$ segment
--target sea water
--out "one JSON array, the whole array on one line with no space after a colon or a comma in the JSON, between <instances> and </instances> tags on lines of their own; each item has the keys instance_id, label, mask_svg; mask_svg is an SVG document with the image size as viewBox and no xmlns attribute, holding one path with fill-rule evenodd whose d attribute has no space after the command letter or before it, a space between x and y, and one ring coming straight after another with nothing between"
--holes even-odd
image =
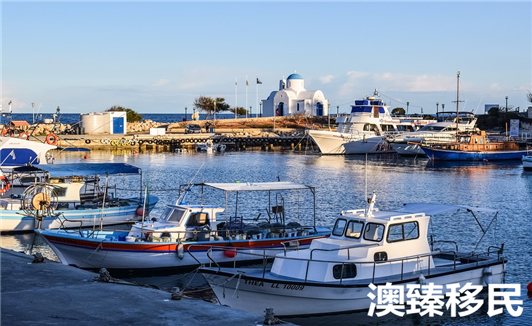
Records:
<instances>
[{"instance_id":1,"label":"sea water","mask_svg":"<svg viewBox=\"0 0 532 326\"><path fill-rule=\"evenodd\" d=\"M138 154L129 150L92 151L86 160L83 154L65 152L55 162L124 162L143 168L143 185L148 185L149 192L161 198L152 215L158 215L165 205L174 203L178 195L178 185L193 182L238 182L291 181L313 186L316 190L316 225L332 227L334 220L342 210L363 208L374 190L377 196L375 206L382 210L392 210L400 207L405 203L424 202L489 207L498 210L498 215L480 246L479 251L487 250L487 245L499 246L504 243L504 256L508 259L506 283L521 285L521 295L518 299L523 300L523 313L518 319L506 313L489 318L487 314L487 303L477 313L465 318L437 317L432 318L415 315L400 318L390 315L381 318L369 317L364 313L320 317L298 318L284 318L288 321L301 325L354 325L362 322L369 325L443 325L528 325L532 319L532 300L527 296L526 287L532 280L532 199L532 172L524 171L520 161L497 162L432 163L426 159L404 158L393 156L369 156L366 161L365 156L327 156L298 154L293 152L269 152L265 151L227 152L223 154L195 153L146 152ZM429 231L438 240L456 240L461 251L472 251L482 234L474 218L466 213L450 214L433 216ZM285 199L285 207L290 207L301 224L312 223L312 213L299 206L312 206L312 200L302 195ZM192 285L186 275L175 275L167 277L143 277L143 282L170 289L174 286L202 286L196 277ZM117 182L117 187L138 191L143 187L134 180ZM254 218L260 212L260 208L251 205L241 213ZM479 220L486 228L494 214L476 214ZM219 197L210 197L209 202L225 206L225 199L220 193ZM6 240L13 237L1 236Z\"/></svg>"}]
</instances>

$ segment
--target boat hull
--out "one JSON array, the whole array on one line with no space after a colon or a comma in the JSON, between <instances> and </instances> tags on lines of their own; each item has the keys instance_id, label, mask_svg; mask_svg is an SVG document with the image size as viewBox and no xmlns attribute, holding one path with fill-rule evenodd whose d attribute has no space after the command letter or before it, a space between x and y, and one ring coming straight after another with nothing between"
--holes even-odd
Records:
<instances>
[{"instance_id":1,"label":"boat hull","mask_svg":"<svg viewBox=\"0 0 532 326\"><path fill-rule=\"evenodd\" d=\"M310 130L308 133L320 150L323 155L339 155L362 154L371 154L390 153L394 151L387 144L383 137L376 137L373 135L366 137L361 137L357 135L326 131L320 131Z\"/></svg>"},{"instance_id":2,"label":"boat hull","mask_svg":"<svg viewBox=\"0 0 532 326\"><path fill-rule=\"evenodd\" d=\"M398 143L390 143L390 145L399 155L406 156L421 156L425 157L426 155L422 148L418 144Z\"/></svg>"},{"instance_id":3,"label":"boat hull","mask_svg":"<svg viewBox=\"0 0 532 326\"><path fill-rule=\"evenodd\" d=\"M201 272L215 293L220 303L238 309L261 314L266 307L271 307L276 316L291 316L316 315L351 312L367 310L372 302L368 295L372 290L368 287L369 283L363 284L323 284L274 279L268 279L268 272L264 278L254 278L243 275L237 275L233 273L204 268ZM469 282L475 285L486 286L487 280L482 271L487 265L440 275L425 276L427 284L432 283L442 285L458 283L462 286ZM504 263L489 265L493 274L490 277L489 282L494 284L503 283ZM419 275L413 279L393 283L394 285L419 284ZM376 283L374 285L385 285Z\"/></svg>"},{"instance_id":4,"label":"boat hull","mask_svg":"<svg viewBox=\"0 0 532 326\"><path fill-rule=\"evenodd\" d=\"M104 209L87 209L65 210L56 210L56 213L61 213L60 217L45 217L41 224L41 228L49 229L64 228L74 228L104 225L113 225L127 223L133 223L140 220L141 216L137 215L137 210L140 205L140 201L134 201L130 199L130 205L113 207L107 207ZM0 231L4 233L13 232L30 232L38 227L36 219L28 216L21 210L1 210L0 219ZM153 208L159 199L150 195L149 210Z\"/></svg>"},{"instance_id":5,"label":"boat hull","mask_svg":"<svg viewBox=\"0 0 532 326\"><path fill-rule=\"evenodd\" d=\"M42 236L59 258L63 264L76 266L85 269L93 269L106 268L110 270L147 270L171 270L175 272L197 267L201 264L211 265L214 259L220 265L262 260L266 256L273 256L285 249L289 250L304 249L308 247L313 239L326 237L330 233L322 231L312 236L304 236L285 238L246 240L216 241L186 241L182 243L174 242L128 242L122 239L126 237L128 232L99 231L97 239L88 237L90 231L85 231L81 234L77 232L66 232L62 230L35 230Z\"/></svg>"},{"instance_id":6,"label":"boat hull","mask_svg":"<svg viewBox=\"0 0 532 326\"><path fill-rule=\"evenodd\" d=\"M25 139L12 137L0 137L0 165L4 167L9 166L9 167L20 166L30 164L34 165L37 164L47 164L46 153L51 150L57 148L55 146L44 143L29 141Z\"/></svg>"},{"instance_id":7,"label":"boat hull","mask_svg":"<svg viewBox=\"0 0 532 326\"><path fill-rule=\"evenodd\" d=\"M522 159L523 164L523 168L526 170L532 170L532 156L523 156Z\"/></svg>"},{"instance_id":8,"label":"boat hull","mask_svg":"<svg viewBox=\"0 0 532 326\"><path fill-rule=\"evenodd\" d=\"M481 151L472 152L464 151L459 151L440 149L423 146L421 147L425 153L430 160L441 161L467 161L500 160L518 160L522 159L523 155L526 155L527 150L517 151L495 151L491 152Z\"/></svg>"}]
</instances>

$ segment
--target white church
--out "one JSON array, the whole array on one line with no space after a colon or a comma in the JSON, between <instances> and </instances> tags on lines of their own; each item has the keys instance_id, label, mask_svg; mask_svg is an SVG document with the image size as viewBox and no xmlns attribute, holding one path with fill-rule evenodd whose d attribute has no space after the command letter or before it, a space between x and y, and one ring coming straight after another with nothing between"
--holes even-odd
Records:
<instances>
[{"instance_id":1,"label":"white church","mask_svg":"<svg viewBox=\"0 0 532 326\"><path fill-rule=\"evenodd\" d=\"M303 77L297 73L293 73L286 78L280 79L279 91L273 91L266 100L262 100L264 117L279 116L305 115L310 116L327 116L329 108L328 103L324 96L322 91L309 91L305 90Z\"/></svg>"}]
</instances>

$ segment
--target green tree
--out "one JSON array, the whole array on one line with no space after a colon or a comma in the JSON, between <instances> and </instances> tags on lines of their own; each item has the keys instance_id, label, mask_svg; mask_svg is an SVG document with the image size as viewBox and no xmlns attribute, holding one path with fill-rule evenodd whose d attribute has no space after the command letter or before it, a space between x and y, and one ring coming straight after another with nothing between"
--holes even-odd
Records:
<instances>
[{"instance_id":1,"label":"green tree","mask_svg":"<svg viewBox=\"0 0 532 326\"><path fill-rule=\"evenodd\" d=\"M238 107L236 108L237 112L237 115L244 115L248 114L248 110L247 110L242 107ZM234 113L235 113L235 108L231 108L230 111Z\"/></svg>"},{"instance_id":2,"label":"green tree","mask_svg":"<svg viewBox=\"0 0 532 326\"><path fill-rule=\"evenodd\" d=\"M116 105L106 110L107 112L120 111L126 111L126 115L128 123L129 122L136 122L141 121L143 117L135 111L131 109L122 107L123 106L116 106Z\"/></svg>"},{"instance_id":3,"label":"green tree","mask_svg":"<svg viewBox=\"0 0 532 326\"><path fill-rule=\"evenodd\" d=\"M207 114L207 118L216 112L230 111L230 105L226 103L224 98L219 97L214 99L210 97L205 96L201 96L196 98L193 105L198 111L202 111Z\"/></svg>"}]
</instances>

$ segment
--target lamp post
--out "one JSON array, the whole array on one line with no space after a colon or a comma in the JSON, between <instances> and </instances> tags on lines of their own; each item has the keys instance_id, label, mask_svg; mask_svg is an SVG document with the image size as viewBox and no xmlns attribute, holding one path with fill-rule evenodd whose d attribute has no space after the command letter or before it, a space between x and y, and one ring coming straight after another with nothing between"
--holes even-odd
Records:
<instances>
[{"instance_id":1,"label":"lamp post","mask_svg":"<svg viewBox=\"0 0 532 326\"><path fill-rule=\"evenodd\" d=\"M216 127L216 101L214 101L214 127Z\"/></svg>"},{"instance_id":2,"label":"lamp post","mask_svg":"<svg viewBox=\"0 0 532 326\"><path fill-rule=\"evenodd\" d=\"M183 120L187 121L187 109L188 109L185 105L185 119Z\"/></svg>"},{"instance_id":3,"label":"lamp post","mask_svg":"<svg viewBox=\"0 0 532 326\"><path fill-rule=\"evenodd\" d=\"M250 112L249 110L250 114L250 118L254 117L252 115L252 106L250 106Z\"/></svg>"},{"instance_id":4,"label":"lamp post","mask_svg":"<svg viewBox=\"0 0 532 326\"><path fill-rule=\"evenodd\" d=\"M438 110L439 102L436 102L437 110L436 115L437 120L438 118Z\"/></svg>"},{"instance_id":5,"label":"lamp post","mask_svg":"<svg viewBox=\"0 0 532 326\"><path fill-rule=\"evenodd\" d=\"M260 110L259 114L260 112L260 117L262 117L262 107L263 101L261 100L259 104L260 108L259 112Z\"/></svg>"},{"instance_id":6,"label":"lamp post","mask_svg":"<svg viewBox=\"0 0 532 326\"><path fill-rule=\"evenodd\" d=\"M193 116L192 114L193 119L191 120L196 120L195 113L195 108L193 108Z\"/></svg>"},{"instance_id":7,"label":"lamp post","mask_svg":"<svg viewBox=\"0 0 532 326\"><path fill-rule=\"evenodd\" d=\"M506 105L505 109L506 115L508 112L508 96L505 96L506 101Z\"/></svg>"},{"instance_id":8,"label":"lamp post","mask_svg":"<svg viewBox=\"0 0 532 326\"><path fill-rule=\"evenodd\" d=\"M35 117L34 112L35 103L33 102L31 103L32 107L32 122L34 125L35 121Z\"/></svg>"},{"instance_id":9,"label":"lamp post","mask_svg":"<svg viewBox=\"0 0 532 326\"><path fill-rule=\"evenodd\" d=\"M407 106L406 114L408 117L408 114L409 102L406 102Z\"/></svg>"}]
</instances>

